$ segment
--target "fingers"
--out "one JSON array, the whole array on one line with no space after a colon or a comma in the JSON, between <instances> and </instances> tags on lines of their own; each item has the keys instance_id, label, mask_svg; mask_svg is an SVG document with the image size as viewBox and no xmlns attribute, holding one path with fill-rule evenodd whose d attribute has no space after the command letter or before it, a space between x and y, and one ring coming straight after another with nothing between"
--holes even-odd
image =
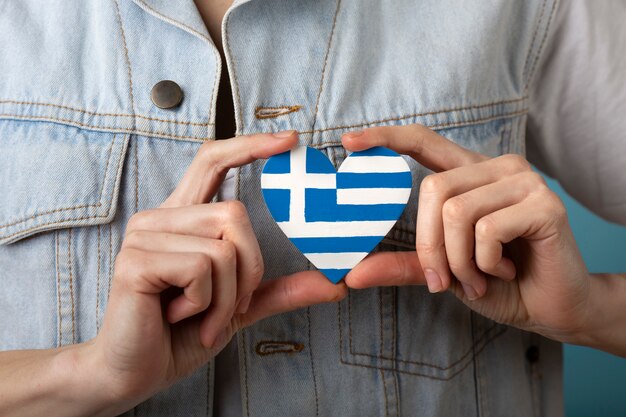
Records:
<instances>
[{"instance_id":1,"label":"fingers","mask_svg":"<svg viewBox=\"0 0 626 417\"><path fill-rule=\"evenodd\" d=\"M475 225L479 219L493 212L518 203L524 200L537 186L541 187L543 180L538 174L528 171L504 178L499 181L482 186L448 199L443 206L443 217L446 252L452 272L463 284L466 291L476 293L478 297L483 294L485 289L484 275L482 272L507 280L514 279L515 271L513 264L504 259L501 264L487 266L476 263L474 257ZM510 218L509 222L517 222L518 218Z\"/></svg>"},{"instance_id":2,"label":"fingers","mask_svg":"<svg viewBox=\"0 0 626 417\"><path fill-rule=\"evenodd\" d=\"M297 131L286 131L273 134L260 134L236 137L228 140L208 141L203 144L198 153L187 170L178 186L162 205L162 207L178 207L206 203L210 201L223 181L226 174L230 168L237 167L254 161L258 159L263 159L289 150L297 144Z\"/></svg>"},{"instance_id":3,"label":"fingers","mask_svg":"<svg viewBox=\"0 0 626 417\"><path fill-rule=\"evenodd\" d=\"M509 280L514 279L515 271L511 262L505 261L486 270L477 265L474 258L475 224L482 216L505 207L518 203L526 197L533 185L533 178L539 175L532 172L525 172L476 188L447 200L442 207L445 245L445 250L450 270L461 283L464 290L470 300L481 297L486 292L487 286L485 273ZM489 164L492 160L481 164L488 165L495 165L495 163ZM514 223L517 219L512 218L508 220Z\"/></svg>"},{"instance_id":4,"label":"fingers","mask_svg":"<svg viewBox=\"0 0 626 417\"><path fill-rule=\"evenodd\" d=\"M471 301L483 296L486 291L486 283L485 274L507 280L514 279L517 271L514 263L503 255L503 245L517 238L536 239L546 239L546 230L557 233L560 227L550 227L566 218L565 210L557 197L548 188L540 175L530 170L500 179L499 181L482 186L447 200L443 210L446 248L446 252L451 270L462 285L466 297Z\"/></svg>"},{"instance_id":5,"label":"fingers","mask_svg":"<svg viewBox=\"0 0 626 417\"><path fill-rule=\"evenodd\" d=\"M531 225L537 229L549 223L544 205L553 200L543 178L533 171L529 163L522 156L506 155L428 176L421 184L417 222L416 255L409 253L380 253L368 257L347 276L345 281L349 287L362 288L378 285L406 285L427 283L433 293L447 288L458 280L467 299L472 300L482 297L487 289L487 278L491 276L506 280L514 280L516 273L515 264L503 255L504 238L529 237L528 233L522 234L524 227ZM498 233L492 233L494 219L498 220ZM560 211L553 201L550 206L553 214Z\"/></svg>"},{"instance_id":6,"label":"fingers","mask_svg":"<svg viewBox=\"0 0 626 417\"><path fill-rule=\"evenodd\" d=\"M436 172L444 171L461 166L469 165L487 159L486 156L473 152L458 145L424 126L417 124L411 124L404 126L386 126L369 128L359 132L351 132L344 135L342 141L345 148L351 151L359 151L378 146L386 147L402 154L408 155L424 166Z\"/></svg>"},{"instance_id":7,"label":"fingers","mask_svg":"<svg viewBox=\"0 0 626 417\"><path fill-rule=\"evenodd\" d=\"M405 252L381 252L373 254L367 257L348 273L344 280L348 287L360 289L376 286L392 286L415 285L422 285L426 283L424 275L416 253L412 251Z\"/></svg>"},{"instance_id":8,"label":"fingers","mask_svg":"<svg viewBox=\"0 0 626 417\"><path fill-rule=\"evenodd\" d=\"M227 241L218 241L221 245L215 246L214 259L219 259L219 261L214 263L214 270L212 275L214 296L208 312L201 322L200 327L201 339L208 344L204 346L211 346L218 335L225 326L230 322L235 310L235 304L237 296L237 257L235 247Z\"/></svg>"},{"instance_id":9,"label":"fingers","mask_svg":"<svg viewBox=\"0 0 626 417\"><path fill-rule=\"evenodd\" d=\"M237 265L237 294L236 303L240 304L239 312L243 312L247 305L240 300L247 298L258 285L262 277L264 268L263 261L258 242L251 225L245 206L238 201L227 201L217 203L174 208L161 208L138 213L130 219L127 229L127 234L140 230L146 230L202 237L227 241L235 246Z\"/></svg>"},{"instance_id":10,"label":"fingers","mask_svg":"<svg viewBox=\"0 0 626 417\"><path fill-rule=\"evenodd\" d=\"M427 176L421 183L419 196L416 229L416 249L431 292L438 292L448 288L452 279L450 269L464 283L469 296L477 297L483 294L486 288L486 284L483 274L477 271L472 261L473 237L473 223L469 224L473 219L468 216L466 198L465 193L485 185L496 182L503 178L530 170L530 165L521 157L514 155L507 155L474 164ZM501 203L495 195L487 195L481 194L480 199L474 198L473 207L486 209L495 202L500 209ZM454 237L450 233L446 236L445 230L455 230Z\"/></svg>"},{"instance_id":11,"label":"fingers","mask_svg":"<svg viewBox=\"0 0 626 417\"><path fill-rule=\"evenodd\" d=\"M288 276L263 282L254 293L248 311L239 317L239 328L248 326L264 318L321 303L336 302L344 298L348 292L345 283L333 284L322 274L318 271L305 271Z\"/></svg>"},{"instance_id":12,"label":"fingers","mask_svg":"<svg viewBox=\"0 0 626 417\"><path fill-rule=\"evenodd\" d=\"M201 328L207 334L207 338L215 338L215 331L225 326L229 321L234 312L237 293L236 260L236 251L233 245L227 241L175 234L147 231L134 231L127 235L123 243L123 248L135 248L153 252L188 253L201 253L207 256L211 262L211 268L208 287L209 291L213 296L209 312ZM169 323L174 323L206 309L209 304L200 306L194 304L185 296L179 296L169 303L166 316ZM201 311L197 309L203 307Z\"/></svg>"},{"instance_id":13,"label":"fingers","mask_svg":"<svg viewBox=\"0 0 626 417\"><path fill-rule=\"evenodd\" d=\"M136 295L146 294L150 295L159 294L168 288L173 286L183 288L183 293L172 301L176 309L171 313L177 320L199 313L208 307L212 299L212 283L211 279L212 269L211 259L206 254L199 252L183 252L175 253L169 252L151 251L129 247L121 251L116 258L115 273L115 286Z\"/></svg>"},{"instance_id":14,"label":"fingers","mask_svg":"<svg viewBox=\"0 0 626 417\"><path fill-rule=\"evenodd\" d=\"M503 245L517 238L524 238L532 240L542 240L557 236L562 228L562 224L567 222L567 216L565 208L559 198L554 193L547 191L534 193L519 203L491 213L479 219L476 225L476 263L483 270L496 272L502 270L515 274L515 267L511 260L502 256Z\"/></svg>"}]
</instances>

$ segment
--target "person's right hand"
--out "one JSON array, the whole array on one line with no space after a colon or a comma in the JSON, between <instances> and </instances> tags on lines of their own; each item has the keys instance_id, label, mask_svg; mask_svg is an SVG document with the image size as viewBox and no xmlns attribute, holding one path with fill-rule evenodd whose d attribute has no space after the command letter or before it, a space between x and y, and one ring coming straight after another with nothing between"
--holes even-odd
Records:
<instances>
[{"instance_id":1,"label":"person's right hand","mask_svg":"<svg viewBox=\"0 0 626 417\"><path fill-rule=\"evenodd\" d=\"M294 131L281 135L262 134L204 143L176 190L159 208L138 213L130 219L120 253L117 257L110 297L101 330L96 338L87 344L90 359L99 373L105 373L104 386L124 411L189 374L219 352L228 342L236 331L265 317L315 304L341 300L347 292L345 284L333 285L318 271L307 271L261 283L263 260L244 205L237 201L209 203L221 184L228 169L287 151L297 144L297 135Z\"/></svg>"}]
</instances>

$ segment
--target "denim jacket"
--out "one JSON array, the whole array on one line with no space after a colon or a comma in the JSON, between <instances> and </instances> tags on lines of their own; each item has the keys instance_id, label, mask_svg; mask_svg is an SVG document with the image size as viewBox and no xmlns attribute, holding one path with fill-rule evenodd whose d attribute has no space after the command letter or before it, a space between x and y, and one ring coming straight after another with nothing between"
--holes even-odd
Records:
<instances>
[{"instance_id":1,"label":"denim jacket","mask_svg":"<svg viewBox=\"0 0 626 417\"><path fill-rule=\"evenodd\" d=\"M238 134L297 129L302 143L322 150L337 167L347 155L339 140L343 132L369 126L423 124L465 147L492 156L508 153L524 153L529 83L536 72L556 6L556 0L478 2L429 0L236 0L224 18L222 30L226 62L222 61L192 1L138 0L2 1L0 7L0 349L50 348L88 340L97 334L107 303L115 259L131 214L157 206L172 192L203 140L213 140L217 90L221 70L230 72ZM343 301L272 317L240 332L237 336L242 409L245 416L533 416L562 414L561 345L491 321L472 312L450 294L431 295L422 287L393 287L351 291ZM266 263L265 280L311 267L271 219L260 193L261 160L236 170L236 195L248 209ZM213 415L214 363L209 363L187 378L138 406L136 416ZM378 249L413 250L418 184L430 172L411 160L415 188L406 211ZM160 80L175 80L185 94L180 107L161 110L151 101L150 90Z\"/></svg>"}]
</instances>

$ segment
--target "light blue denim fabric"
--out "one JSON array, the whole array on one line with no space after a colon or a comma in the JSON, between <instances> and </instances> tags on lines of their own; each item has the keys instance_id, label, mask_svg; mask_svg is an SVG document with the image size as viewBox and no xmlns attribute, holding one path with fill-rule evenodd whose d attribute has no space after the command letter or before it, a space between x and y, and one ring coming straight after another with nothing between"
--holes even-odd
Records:
<instances>
[{"instance_id":1,"label":"light blue denim fabric","mask_svg":"<svg viewBox=\"0 0 626 417\"><path fill-rule=\"evenodd\" d=\"M298 129L302 143L323 150L337 166L347 156L339 141L341 133L368 126L423 123L459 144L486 154L523 153L528 104L528 86L537 66L555 8L555 0L471 2L460 0L317 0L236 1L223 22L223 37L227 63L222 63L192 0L81 0L57 2L0 0L0 349L48 348L88 340L96 335L106 307L113 266L128 218L135 212L158 206L175 187L203 140L213 139L219 72L228 68L232 84L238 134ZM560 344L478 317L449 294L431 295L423 288L407 287L351 291L346 300L269 318L237 334L242 408L245 416L417 416L557 416L562 414ZM272 221L261 197L259 180L262 161L238 169L237 196L247 206L265 258L265 280L311 267ZM175 416L212 415L214 363L210 363L183 381L136 408L136 416ZM407 209L380 249L407 250L414 248L417 186L428 170L411 161L416 188ZM175 80L185 91L183 105L173 110L158 109L150 99L151 86L163 79ZM274 117L261 117L273 108L288 106L293 111ZM529 346L539 346L540 360L531 362L525 357Z\"/></svg>"}]
</instances>

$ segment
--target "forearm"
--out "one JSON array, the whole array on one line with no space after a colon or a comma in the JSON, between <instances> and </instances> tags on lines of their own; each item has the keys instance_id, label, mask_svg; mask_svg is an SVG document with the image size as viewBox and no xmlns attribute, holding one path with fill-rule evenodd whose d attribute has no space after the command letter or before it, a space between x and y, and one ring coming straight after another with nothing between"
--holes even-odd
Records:
<instances>
[{"instance_id":1,"label":"forearm","mask_svg":"<svg viewBox=\"0 0 626 417\"><path fill-rule=\"evenodd\" d=\"M0 352L0 415L7 416L41 415L52 416L98 416L115 415L124 411L123 407L115 406L112 396L89 364L93 360L89 356L90 348L87 343L54 349L10 351Z\"/></svg>"},{"instance_id":2,"label":"forearm","mask_svg":"<svg viewBox=\"0 0 626 417\"><path fill-rule=\"evenodd\" d=\"M626 274L592 274L590 296L585 323L580 333L574 343L597 348L626 358Z\"/></svg>"}]
</instances>

